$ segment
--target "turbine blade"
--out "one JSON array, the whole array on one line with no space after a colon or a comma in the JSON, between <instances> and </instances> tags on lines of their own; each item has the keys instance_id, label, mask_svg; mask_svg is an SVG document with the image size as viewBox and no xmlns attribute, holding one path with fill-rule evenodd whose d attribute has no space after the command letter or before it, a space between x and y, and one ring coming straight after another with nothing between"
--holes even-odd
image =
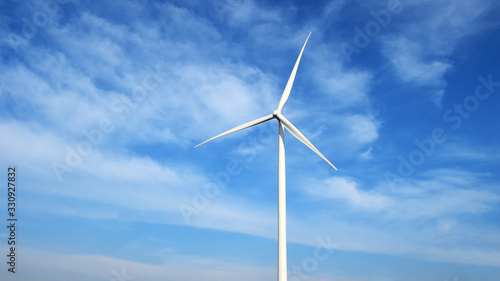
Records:
<instances>
[{"instance_id":1,"label":"turbine blade","mask_svg":"<svg viewBox=\"0 0 500 281\"><path fill-rule=\"evenodd\" d=\"M310 32L305 42L297 59L291 74L284 90L277 109L278 112L281 112L283 107L288 99L289 96L293 85L294 81L301 57L305 47L310 35L311 35L311 32Z\"/></svg>"},{"instance_id":2,"label":"turbine blade","mask_svg":"<svg viewBox=\"0 0 500 281\"><path fill-rule=\"evenodd\" d=\"M249 127L262 123L274 118L273 113L269 115L265 116L252 121L246 123L236 127L218 135L207 140L195 146L196 147L200 146L201 145L210 141L218 138L232 133Z\"/></svg>"},{"instance_id":3,"label":"turbine blade","mask_svg":"<svg viewBox=\"0 0 500 281\"><path fill-rule=\"evenodd\" d=\"M278 119L290 133L298 139L312 150L336 170L338 169L311 143L294 125L281 114L278 114L277 117Z\"/></svg>"}]
</instances>

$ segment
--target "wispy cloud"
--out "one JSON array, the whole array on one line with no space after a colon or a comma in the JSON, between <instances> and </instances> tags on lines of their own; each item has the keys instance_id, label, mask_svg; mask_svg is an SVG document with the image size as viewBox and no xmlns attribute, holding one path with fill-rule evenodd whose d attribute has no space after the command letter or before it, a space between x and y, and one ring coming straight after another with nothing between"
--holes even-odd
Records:
<instances>
[{"instance_id":1,"label":"wispy cloud","mask_svg":"<svg viewBox=\"0 0 500 281\"><path fill-rule=\"evenodd\" d=\"M472 222L459 220L464 216L480 216L485 213L493 215L499 212L497 207L500 198L487 183L488 175L476 174L459 170L446 169L429 172L421 179L412 181L393 190L381 186L368 190L354 178L336 177L328 178L322 181L310 180L300 186L300 191L322 210L314 216L293 224L298 232L297 226L304 229L303 233L292 236L306 244L310 233L336 233L336 239L342 249L371 249L371 251L397 254L410 253L432 260L478 264L498 255L478 245L471 248L470 240L481 241L489 245L494 242L493 235L500 230L486 229ZM349 220L353 213L364 213L362 222ZM363 235L369 235L372 239L370 245L363 244ZM484 264L498 265L498 261L491 261ZM476 261L469 258L471 253L477 256ZM314 222L313 217L321 218L321 222ZM470 186L484 186L481 190ZM451 246L454 249L445 254ZM460 246L463 242L469 246ZM381 230L380 225L386 226ZM412 237L419 237L416 241Z\"/></svg>"},{"instance_id":2,"label":"wispy cloud","mask_svg":"<svg viewBox=\"0 0 500 281\"><path fill-rule=\"evenodd\" d=\"M174 261L166 261L159 265L143 263L113 258L101 255L78 255L53 253L24 248L24 254L25 266L33 270L16 273L19 280L53 280L55 272L60 272L67 276L71 276L72 280L86 280L90 279L109 280L124 280L128 281L139 280L162 280L166 278L178 280L192 280L196 279L211 280L263 280L273 278L275 269L270 267L255 266L222 260L205 259L200 257L186 256L182 257L178 256ZM48 259L39 259L43 255ZM88 268L94 268L90 272Z\"/></svg>"},{"instance_id":3,"label":"wispy cloud","mask_svg":"<svg viewBox=\"0 0 500 281\"><path fill-rule=\"evenodd\" d=\"M369 143L375 141L378 137L378 130L379 124L372 118L367 116L357 115L351 115L353 116L348 116L343 120L346 128L349 132L350 138L354 141L363 144Z\"/></svg>"},{"instance_id":4,"label":"wispy cloud","mask_svg":"<svg viewBox=\"0 0 500 281\"><path fill-rule=\"evenodd\" d=\"M483 1L479 4L475 1L464 1L460 2L444 0L431 2L418 0L406 2L405 15L415 17L415 21L399 23L401 29L406 29L405 34L389 35L383 37L382 42L384 55L391 63L400 79L405 82L413 82L419 85L430 86L433 92L432 99L439 106L441 102L446 85L445 74L454 67L448 59L459 43L469 35L485 27L481 17L488 11L492 1Z\"/></svg>"},{"instance_id":5,"label":"wispy cloud","mask_svg":"<svg viewBox=\"0 0 500 281\"><path fill-rule=\"evenodd\" d=\"M305 192L317 199L333 199L345 202L358 208L369 210L377 210L384 209L392 205L391 199L385 196L373 194L365 191L359 190L358 185L354 180L348 178L336 177L332 177L320 182L314 182L306 186Z\"/></svg>"},{"instance_id":6,"label":"wispy cloud","mask_svg":"<svg viewBox=\"0 0 500 281\"><path fill-rule=\"evenodd\" d=\"M400 78L401 79L406 82L414 82L418 84L434 86L442 89L445 84L444 75L452 66L443 59L426 59L427 54L421 49L425 47L419 42L412 41L407 38L390 38L385 44L385 54L390 60ZM435 99L439 101L442 97L439 93L436 93Z\"/></svg>"}]
</instances>

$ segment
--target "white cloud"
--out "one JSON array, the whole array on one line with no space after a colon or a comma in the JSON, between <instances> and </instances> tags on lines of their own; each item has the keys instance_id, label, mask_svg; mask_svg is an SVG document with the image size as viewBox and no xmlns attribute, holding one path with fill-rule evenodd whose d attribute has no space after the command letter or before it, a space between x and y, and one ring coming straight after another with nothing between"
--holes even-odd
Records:
<instances>
[{"instance_id":1,"label":"white cloud","mask_svg":"<svg viewBox=\"0 0 500 281\"><path fill-rule=\"evenodd\" d=\"M484 176L451 169L449 170L439 170L428 172L428 179L413 180L389 190L384 188L377 188L370 191L361 190L356 180L344 177L333 177L320 181L311 180L303 187L302 192L311 196L316 199L321 199L325 200L332 199L343 201L362 210L380 210L384 217L393 220L416 219L421 218L430 219L443 217L451 215L470 214L478 214L495 210L495 204L500 201L500 195L491 192L487 184L479 184ZM483 190L470 189L469 186L483 186Z\"/></svg>"},{"instance_id":2,"label":"white cloud","mask_svg":"<svg viewBox=\"0 0 500 281\"><path fill-rule=\"evenodd\" d=\"M350 108L358 108L363 111L370 110L371 105L368 96L373 76L371 72L365 70L351 69L343 67L344 60L340 53L332 52L332 46L316 41L312 41L307 56L312 62L313 67L309 69L305 73L312 82L315 88L321 91L322 94L327 95L330 99L328 103L330 106L329 111Z\"/></svg>"},{"instance_id":3,"label":"white cloud","mask_svg":"<svg viewBox=\"0 0 500 281\"><path fill-rule=\"evenodd\" d=\"M376 120L370 116L356 115L352 115L343 118L343 123L348 133L349 137L352 141L357 143L362 144L370 143L378 139L378 129L379 125Z\"/></svg>"},{"instance_id":4,"label":"white cloud","mask_svg":"<svg viewBox=\"0 0 500 281\"><path fill-rule=\"evenodd\" d=\"M245 198L235 197L222 186L217 186L213 179L201 173L199 169L190 166L166 165L144 156L129 156L111 153L105 146L94 145L89 156L82 156L81 164L72 167L66 160L67 155L65 147L71 147L76 151L74 144L66 143L63 139L40 128L27 128L27 124L19 122L0 125L0 132L11 137L2 139L0 152L6 162L14 163L23 171L30 171L23 176L25 181L31 183L24 190L32 195L39 193L57 198L70 198L95 205L89 211L87 205L55 206L44 204L32 206L38 212L56 213L69 216L86 217L96 219L110 217L114 219L139 220L138 214L148 213L151 220L160 223L188 224L193 226L237 232L266 237L274 237L274 218L267 215L274 212L274 208L260 205ZM195 209L188 223L179 208L182 204ZM57 162L68 167L70 171L64 169L60 170L63 182L59 182L52 165ZM121 211L114 210L111 214L106 209L110 206L120 207ZM43 191L38 186L44 186ZM209 185L211 191L206 191Z\"/></svg>"},{"instance_id":5,"label":"white cloud","mask_svg":"<svg viewBox=\"0 0 500 281\"><path fill-rule=\"evenodd\" d=\"M499 252L495 251L499 242L494 238L500 233L498 229L494 230L490 229L486 230L459 222L440 220L437 228L434 220L428 221L420 219L406 219L403 224L380 216L380 212L370 213L365 213L365 219L353 218L343 205L337 203L332 205L338 206L333 210L326 213L316 213L299 222L291 220L289 224L289 241L317 247L317 239L330 236L331 242L336 245L335 250L357 251L409 257L418 257L419 260L467 264L500 266ZM469 243L472 241L484 241L478 244Z\"/></svg>"},{"instance_id":6,"label":"white cloud","mask_svg":"<svg viewBox=\"0 0 500 281\"><path fill-rule=\"evenodd\" d=\"M11 96L16 102L13 106L13 110L18 110L17 114L21 115L25 119L42 124L52 124L66 133L70 132L75 134L80 133L81 129L96 123L106 115L101 104L106 102L106 96L98 97L94 92L98 92L86 77L79 74L69 75L73 69L69 66L64 72L63 68L67 66L65 60L59 55L49 56L39 57L40 60L35 64L39 70L44 69L44 65L54 71L51 75L58 81L51 85L50 80L20 64L3 70L5 80L3 86L3 92ZM73 84L74 89L78 89L79 93L60 86L62 81L67 81L69 80L76 81ZM59 66L49 66L56 63ZM86 93L81 96L80 93Z\"/></svg>"},{"instance_id":7,"label":"white cloud","mask_svg":"<svg viewBox=\"0 0 500 281\"><path fill-rule=\"evenodd\" d=\"M201 211L199 215L193 216L191 225L200 227L247 234L274 239L276 238L276 231L277 215L275 206L267 206L263 204L259 204L238 196L232 196L225 193L228 193L222 190L223 194L210 202L209 206Z\"/></svg>"},{"instance_id":8,"label":"white cloud","mask_svg":"<svg viewBox=\"0 0 500 281\"><path fill-rule=\"evenodd\" d=\"M452 215L469 214L479 214L492 211L496 203L500 201L500 196L484 191L466 190L456 188L448 191L436 192L436 194L426 194L422 196L404 200L404 204L399 204L388 211L387 216L394 218L406 219L415 218L425 218L429 219ZM432 181L425 184L432 184Z\"/></svg>"},{"instance_id":9,"label":"white cloud","mask_svg":"<svg viewBox=\"0 0 500 281\"><path fill-rule=\"evenodd\" d=\"M229 20L231 24L242 25L247 24L251 22L254 24L255 22L276 23L283 21L283 15L280 14L280 10L274 9L270 7L265 8L259 5L252 0L229 0L225 1L218 1L218 12L220 16L226 16Z\"/></svg>"},{"instance_id":10,"label":"white cloud","mask_svg":"<svg viewBox=\"0 0 500 281\"><path fill-rule=\"evenodd\" d=\"M497 227L491 227L477 224L472 220L462 220L463 216L474 217L487 213L494 215L498 212L497 206L500 201L500 195L493 192L496 188L486 184L488 175L449 169L429 171L424 177L407 182L393 191L382 187L364 191L356 179L344 177L332 177L322 181L310 180L301 186L300 191L313 201L306 203L316 206L311 214L295 216L291 220L291 239L297 242L314 245L314 237L331 233L340 249L365 251L388 254L417 256L429 260L474 264L499 265L500 260L490 260L499 254L491 250L498 246L498 242L494 238L500 231ZM353 214L362 212L364 216L353 219ZM407 190L398 193L399 188ZM472 254L478 259L470 259ZM301 208L309 208L305 205Z\"/></svg>"},{"instance_id":11,"label":"white cloud","mask_svg":"<svg viewBox=\"0 0 500 281\"><path fill-rule=\"evenodd\" d=\"M433 249L426 249L422 251L427 255L432 256L437 260L445 262L450 262L455 263L457 262L467 264L478 264L496 267L500 266L500 251L493 249L481 249L483 250L476 249L472 250L452 249L442 249L437 248Z\"/></svg>"},{"instance_id":12,"label":"white cloud","mask_svg":"<svg viewBox=\"0 0 500 281\"><path fill-rule=\"evenodd\" d=\"M477 1L473 0L456 1L448 0L433 1L425 0L408 1L406 12L418 11L418 16L411 24L406 26L409 35L416 40L420 40L422 45L429 52L426 54L444 55L448 55L455 50L456 45L467 36L489 27L483 21L482 16L497 5L494 1L486 0Z\"/></svg>"},{"instance_id":13,"label":"white cloud","mask_svg":"<svg viewBox=\"0 0 500 281\"><path fill-rule=\"evenodd\" d=\"M457 45L469 35L479 31L485 27L481 22L481 17L492 5L491 1L484 1L480 4L476 1L469 0L460 2L447 0L437 1L418 0L405 3L402 14L410 14L416 18L408 23L403 22L401 28L406 30L405 35L387 35L382 37L382 50L384 55L391 63L399 77L406 82L413 82L431 87L433 101L439 106L444 95L446 80L444 76L453 66L447 59L455 50Z\"/></svg>"},{"instance_id":14,"label":"white cloud","mask_svg":"<svg viewBox=\"0 0 500 281\"><path fill-rule=\"evenodd\" d=\"M453 67L443 59L430 59L426 58L427 54L421 50L425 47L419 42L412 41L406 38L401 37L395 38L386 39L384 50L384 55L390 60L400 79L406 82L413 82L419 85L424 85L434 87L433 100L438 106L444 94L443 88L447 84L444 78L444 74Z\"/></svg>"},{"instance_id":15,"label":"white cloud","mask_svg":"<svg viewBox=\"0 0 500 281\"><path fill-rule=\"evenodd\" d=\"M130 281L143 280L204 280L222 281L227 280L271 280L275 274L275 268L241 264L234 262L222 260L213 260L201 257L183 256L177 255L175 261L167 261L161 264L157 265L138 262L114 258L102 255L81 255L52 253L22 247L23 259L24 267L31 269L16 271L16 279L21 281L34 280L46 281L51 280L126 280ZM0 276L11 274L4 270ZM2 252L7 252L6 248L2 246Z\"/></svg>"},{"instance_id":16,"label":"white cloud","mask_svg":"<svg viewBox=\"0 0 500 281\"><path fill-rule=\"evenodd\" d=\"M332 103L334 108L343 107L348 107L364 105L370 105L367 99L367 95L369 90L369 84L371 80L371 75L366 72L346 72L342 71L341 73L329 73L327 77L323 77L322 81L318 76L319 84L323 87L323 91L329 95L336 101Z\"/></svg>"},{"instance_id":17,"label":"white cloud","mask_svg":"<svg viewBox=\"0 0 500 281\"><path fill-rule=\"evenodd\" d=\"M412 41L406 38L401 37L388 39L385 46L386 48L385 54L391 61L401 79L406 82L411 81L426 85L441 86L444 82L443 77L444 73L450 69L451 65L445 61L433 60L425 61L426 54L422 51L423 46L418 42Z\"/></svg>"},{"instance_id":18,"label":"white cloud","mask_svg":"<svg viewBox=\"0 0 500 281\"><path fill-rule=\"evenodd\" d=\"M438 232L443 234L448 233L454 229L456 225L456 222L451 220L441 219L443 220L439 220L438 225Z\"/></svg>"},{"instance_id":19,"label":"white cloud","mask_svg":"<svg viewBox=\"0 0 500 281\"><path fill-rule=\"evenodd\" d=\"M349 204L362 209L369 210L379 210L384 209L393 204L390 198L380 195L369 193L371 192L362 191L357 188L358 184L352 179L341 177L332 177L320 182L313 182L305 186L303 191L317 199L334 199L348 202Z\"/></svg>"},{"instance_id":20,"label":"white cloud","mask_svg":"<svg viewBox=\"0 0 500 281\"><path fill-rule=\"evenodd\" d=\"M261 266L220 259L214 259L198 256L191 256L176 254L176 260L167 260L159 264L152 264L115 258L102 255L82 255L46 252L22 247L24 267L31 270L21 270L16 273L16 280L23 281L37 280L42 281L56 281L72 279L76 281L91 280L116 280L125 281L148 280L170 280L189 281L193 280L222 281L236 280L247 281L254 280L261 281L276 278L276 266ZM327 278L339 281L384 281L379 279L345 276L338 272L331 272L315 271L307 274L308 280L317 281L325 280ZM0 273L0 277L7 278L9 274L6 270ZM295 280L298 276L290 275L288 280ZM2 252L6 251L5 247L1 247Z\"/></svg>"},{"instance_id":21,"label":"white cloud","mask_svg":"<svg viewBox=\"0 0 500 281\"><path fill-rule=\"evenodd\" d=\"M479 214L495 210L495 204L500 201L500 195L493 193L488 183L488 174L477 174L454 169L438 169L429 171L418 179L410 179L396 186L392 190L392 195L398 203L387 210L385 215L390 218L395 219L425 218L429 219L466 214ZM475 188L471 190L470 186L481 186L481 189ZM385 187L381 187L380 192L384 192Z\"/></svg>"},{"instance_id":22,"label":"white cloud","mask_svg":"<svg viewBox=\"0 0 500 281\"><path fill-rule=\"evenodd\" d=\"M79 138L83 129L89 130L96 127L103 118L110 118L118 128L110 137L124 145L136 142L149 143L153 140L184 146L211 136L240 123L255 119L273 110L278 98L276 86L260 69L240 63L213 61L213 53L230 53L225 46L215 44L217 31L203 19L185 9L169 4L160 6L172 24L169 30L183 29L180 40L171 40L156 27L133 23L129 26L114 23L85 11L73 25L54 26L49 33L57 44L58 52L47 52L44 48L32 46L24 64L14 60L12 65L2 71L5 75L2 91L11 94L27 107L20 109L28 118L66 136L71 133L73 137ZM122 106L125 100L135 103L133 93L151 73L151 69L159 70L160 79L153 89L146 89L147 96L144 102L126 108L129 113L124 116L113 111L112 106L118 100ZM189 37L193 33L206 35L206 46L197 46ZM192 54L200 53L199 49L209 55L200 54L200 59L194 58ZM144 12L141 7L135 11L139 14ZM166 54L163 50L172 50ZM158 62L157 57L164 58Z\"/></svg>"},{"instance_id":23,"label":"white cloud","mask_svg":"<svg viewBox=\"0 0 500 281\"><path fill-rule=\"evenodd\" d=\"M176 104L174 110L183 109L191 120L195 121L194 125L200 138L204 133L207 138L233 127L271 113L278 101L273 94L276 86L258 69L244 65L224 64L216 64L209 67L193 65L182 67L176 70L179 79L176 84L179 89L177 100L186 104ZM188 92L191 97L186 99ZM210 136L205 133L209 132Z\"/></svg>"},{"instance_id":24,"label":"white cloud","mask_svg":"<svg viewBox=\"0 0 500 281\"><path fill-rule=\"evenodd\" d=\"M450 161L454 160L472 162L481 163L485 163L497 161L497 159L500 159L500 153L497 147L495 146L493 138L490 145L486 142L479 146L472 143L469 143L464 139L461 140L451 140L446 143L436 155L439 159L439 161Z\"/></svg>"},{"instance_id":25,"label":"white cloud","mask_svg":"<svg viewBox=\"0 0 500 281\"><path fill-rule=\"evenodd\" d=\"M372 154L372 147L369 147L366 151L362 152L359 157L362 159L368 160L372 159L373 155Z\"/></svg>"}]
</instances>

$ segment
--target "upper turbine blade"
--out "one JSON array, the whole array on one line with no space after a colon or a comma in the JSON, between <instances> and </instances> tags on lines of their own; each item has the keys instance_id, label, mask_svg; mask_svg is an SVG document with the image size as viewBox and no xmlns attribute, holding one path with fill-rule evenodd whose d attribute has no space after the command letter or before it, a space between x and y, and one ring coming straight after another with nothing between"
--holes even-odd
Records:
<instances>
[{"instance_id":1,"label":"upper turbine blade","mask_svg":"<svg viewBox=\"0 0 500 281\"><path fill-rule=\"evenodd\" d=\"M195 146L196 147L200 146L201 145L210 141L229 134L246 128L256 125L274 118L273 114L271 114L266 116L265 116L252 121L246 123L236 127L218 135L207 140Z\"/></svg>"},{"instance_id":2,"label":"upper turbine blade","mask_svg":"<svg viewBox=\"0 0 500 281\"><path fill-rule=\"evenodd\" d=\"M291 74L285 88L279 103L277 110L279 112L281 112L283 107L285 104L290 94L294 81L301 57L307 42L311 34L310 32L306 40L298 57L295 64Z\"/></svg>"},{"instance_id":3,"label":"upper turbine blade","mask_svg":"<svg viewBox=\"0 0 500 281\"><path fill-rule=\"evenodd\" d=\"M278 114L277 117L279 120L289 132L302 142L317 154L336 170L338 169L317 149L314 146L296 127L281 114Z\"/></svg>"}]
</instances>

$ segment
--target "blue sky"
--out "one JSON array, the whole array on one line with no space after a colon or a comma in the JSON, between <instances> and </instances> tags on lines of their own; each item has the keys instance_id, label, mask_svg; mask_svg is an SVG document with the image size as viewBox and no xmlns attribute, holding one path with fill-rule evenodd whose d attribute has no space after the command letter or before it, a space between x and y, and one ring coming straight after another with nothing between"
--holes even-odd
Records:
<instances>
[{"instance_id":1,"label":"blue sky","mask_svg":"<svg viewBox=\"0 0 500 281\"><path fill-rule=\"evenodd\" d=\"M1 279L23 280L276 280L277 259L277 166L278 124L274 120L195 148L196 144L235 126L271 113L276 107L304 40L311 31L292 91L283 113L340 170L336 171L289 133L285 134L286 146L289 280L339 281L392 280L498 280L500 273L500 117L500 40L499 1L478 0L338 1L257 1L253 0L115 1L57 1L1 1L0 86L0 157L6 181L8 165L17 166L18 272L13 276L2 263ZM0 250L6 262L8 232L0 231ZM1 192L1 205L7 208L6 192Z\"/></svg>"}]
</instances>

